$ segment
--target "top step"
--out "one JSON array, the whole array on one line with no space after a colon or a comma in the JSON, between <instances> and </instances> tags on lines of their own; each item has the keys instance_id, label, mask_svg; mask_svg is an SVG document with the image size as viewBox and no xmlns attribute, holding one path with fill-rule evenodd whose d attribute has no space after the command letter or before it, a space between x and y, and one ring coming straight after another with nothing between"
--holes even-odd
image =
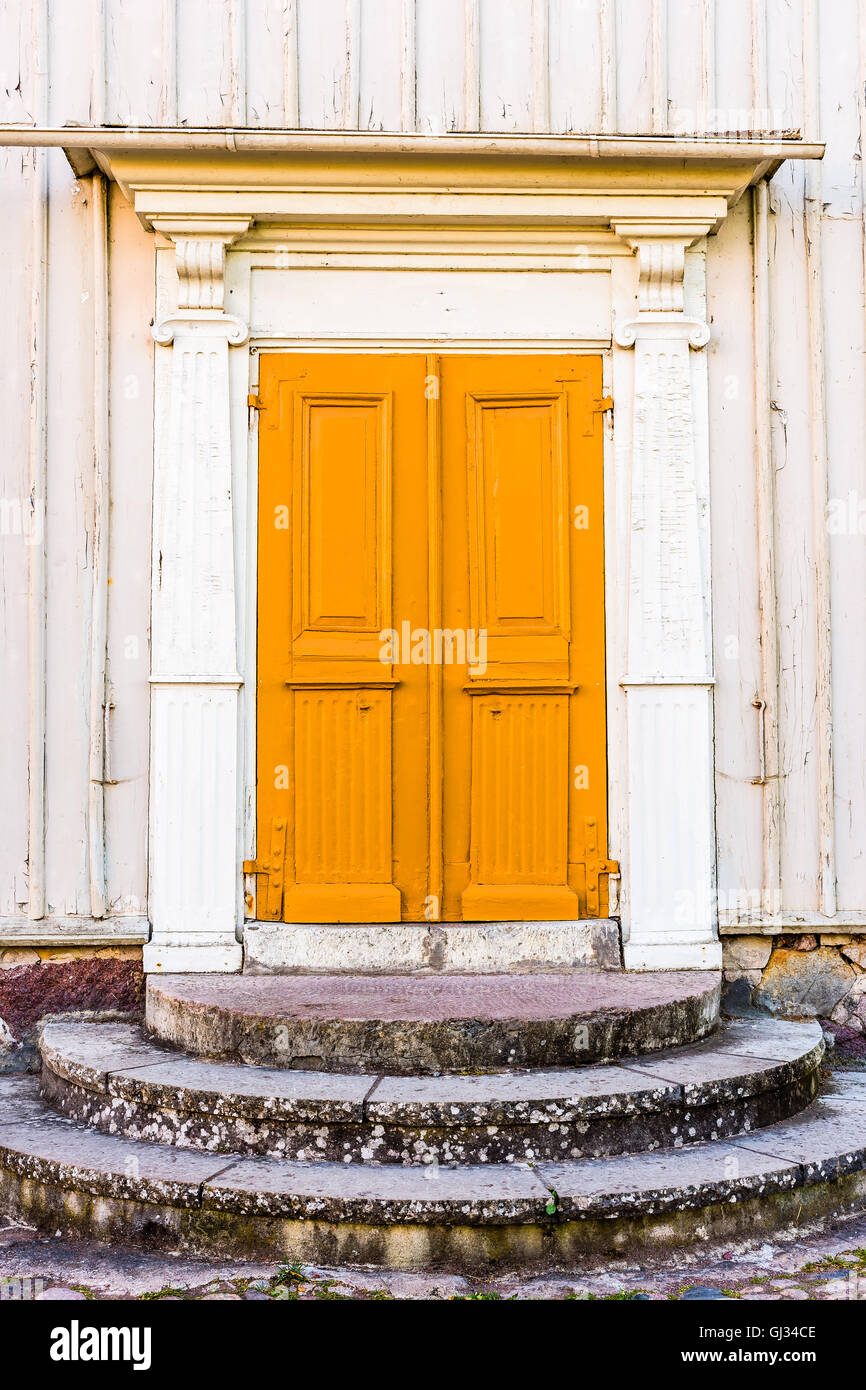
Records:
<instances>
[{"instance_id":1,"label":"top step","mask_svg":"<svg viewBox=\"0 0 866 1390\"><path fill-rule=\"evenodd\" d=\"M454 977L177 975L148 977L146 1025L156 1037L200 1056L228 1057L259 1065L362 1074L382 1072L399 1075L584 1065L693 1043L712 1032L719 1018L720 975L709 972L612 973L587 969L561 974L494 975Z\"/></svg>"}]
</instances>

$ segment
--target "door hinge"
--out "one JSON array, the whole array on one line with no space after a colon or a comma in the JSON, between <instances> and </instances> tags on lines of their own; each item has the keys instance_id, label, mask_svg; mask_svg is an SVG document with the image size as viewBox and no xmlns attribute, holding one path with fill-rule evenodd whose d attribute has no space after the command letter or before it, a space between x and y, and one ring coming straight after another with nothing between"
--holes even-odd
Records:
<instances>
[{"instance_id":1,"label":"door hinge","mask_svg":"<svg viewBox=\"0 0 866 1390\"><path fill-rule=\"evenodd\" d=\"M582 436L589 438L594 436L597 428L595 416L601 414L613 413L614 404L613 397L605 396L591 402L587 410L588 420L584 416L585 422Z\"/></svg>"},{"instance_id":2,"label":"door hinge","mask_svg":"<svg viewBox=\"0 0 866 1390\"><path fill-rule=\"evenodd\" d=\"M598 821L594 818L585 818L585 865L587 912L589 916L598 916L600 912L600 880L603 875L618 875L620 871L620 863L600 856L598 841Z\"/></svg>"},{"instance_id":3,"label":"door hinge","mask_svg":"<svg viewBox=\"0 0 866 1390\"><path fill-rule=\"evenodd\" d=\"M250 392L247 397L248 413L248 424L251 429L252 427L255 413L263 411L266 408L260 396L256 393Z\"/></svg>"},{"instance_id":4,"label":"door hinge","mask_svg":"<svg viewBox=\"0 0 866 1390\"><path fill-rule=\"evenodd\" d=\"M257 903L257 915L265 920L278 920L281 916L284 890L287 825L285 818L276 818L271 821L270 845L267 858L243 861L243 870L245 875L263 876L267 880L265 894L265 910L261 911L261 902Z\"/></svg>"}]
</instances>

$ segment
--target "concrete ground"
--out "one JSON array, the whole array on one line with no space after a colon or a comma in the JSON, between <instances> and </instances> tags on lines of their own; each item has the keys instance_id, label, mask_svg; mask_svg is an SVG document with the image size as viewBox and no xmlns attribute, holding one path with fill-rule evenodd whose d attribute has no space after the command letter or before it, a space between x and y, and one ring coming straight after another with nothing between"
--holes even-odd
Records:
<instances>
[{"instance_id":1,"label":"concrete ground","mask_svg":"<svg viewBox=\"0 0 866 1390\"><path fill-rule=\"evenodd\" d=\"M149 1254L96 1242L47 1236L0 1217L0 1300L19 1297L52 1300L202 1299L296 1301L320 1300L585 1299L623 1300L720 1299L797 1301L866 1300L866 1212L853 1216L781 1234L774 1239L740 1243L731 1247L689 1247L684 1251L630 1260L591 1261L578 1270L537 1275L518 1271L488 1277L311 1267L208 1260L183 1255ZM838 1048L832 1057L833 1069L866 1071L866 1058Z\"/></svg>"},{"instance_id":2,"label":"concrete ground","mask_svg":"<svg viewBox=\"0 0 866 1390\"><path fill-rule=\"evenodd\" d=\"M397 1299L424 1300L477 1299L634 1299L722 1298L793 1301L866 1299L866 1214L826 1230L697 1254L668 1255L658 1264L617 1261L589 1265L577 1272L531 1275L516 1273L474 1278L444 1273L424 1274L207 1261L185 1256L150 1255L94 1242L45 1237L10 1223L0 1230L0 1298L129 1300L158 1298L246 1300Z\"/></svg>"}]
</instances>

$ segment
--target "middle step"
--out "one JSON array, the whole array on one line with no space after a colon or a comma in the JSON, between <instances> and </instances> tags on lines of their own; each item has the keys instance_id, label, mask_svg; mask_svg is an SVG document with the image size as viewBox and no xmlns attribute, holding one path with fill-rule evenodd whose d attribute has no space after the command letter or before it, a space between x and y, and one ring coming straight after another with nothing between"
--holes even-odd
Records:
<instances>
[{"instance_id":1,"label":"middle step","mask_svg":"<svg viewBox=\"0 0 866 1390\"><path fill-rule=\"evenodd\" d=\"M379 1076L265 1068L202 1059L157 1046L132 1025L58 1022L46 1025L42 1035L42 1091L50 1103L69 1117L108 1133L186 1148L304 1160L408 1164L498 1163L587 1158L678 1147L701 1140L727 1138L783 1120L805 1108L817 1093L824 1045L820 1025L767 1019L731 1021L708 1040L645 1058L627 1058L614 1065L465 1075Z\"/></svg>"}]
</instances>

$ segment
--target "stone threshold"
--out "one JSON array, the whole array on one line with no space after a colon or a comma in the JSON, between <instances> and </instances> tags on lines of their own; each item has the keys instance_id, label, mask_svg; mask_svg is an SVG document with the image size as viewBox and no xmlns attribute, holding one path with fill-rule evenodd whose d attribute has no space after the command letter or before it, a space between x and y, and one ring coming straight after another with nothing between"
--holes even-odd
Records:
<instances>
[{"instance_id":1,"label":"stone threshold","mask_svg":"<svg viewBox=\"0 0 866 1390\"><path fill-rule=\"evenodd\" d=\"M319 924L251 922L244 926L244 974L381 974L424 973L485 974L558 972L571 968L622 969L619 922L614 918L548 922Z\"/></svg>"}]
</instances>

